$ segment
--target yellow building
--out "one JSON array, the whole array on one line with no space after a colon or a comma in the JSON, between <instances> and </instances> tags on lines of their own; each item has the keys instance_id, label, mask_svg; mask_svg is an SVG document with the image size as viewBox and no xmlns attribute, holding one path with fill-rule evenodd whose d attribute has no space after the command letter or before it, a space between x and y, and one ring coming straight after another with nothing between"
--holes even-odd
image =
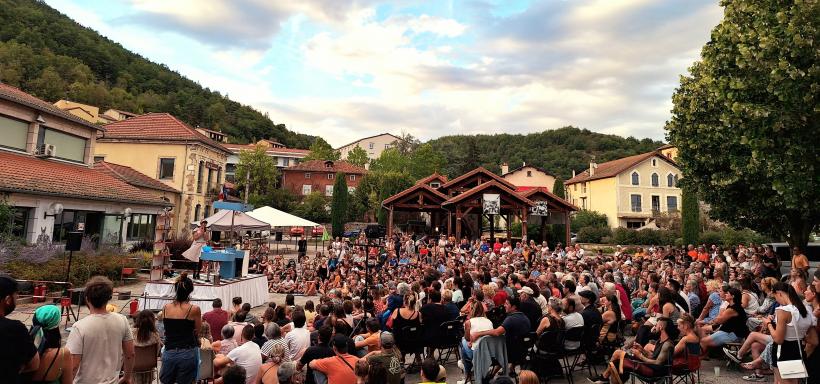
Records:
<instances>
[{"instance_id":1,"label":"yellow building","mask_svg":"<svg viewBox=\"0 0 820 384\"><path fill-rule=\"evenodd\" d=\"M567 200L582 209L596 211L606 215L610 227L641 228L657 213L679 211L681 201L681 190L676 186L681 174L680 170L674 161L662 153L663 147L661 149L600 164L591 163L588 169L574 176L565 182Z\"/></svg>"},{"instance_id":2,"label":"yellow building","mask_svg":"<svg viewBox=\"0 0 820 384\"><path fill-rule=\"evenodd\" d=\"M510 171L507 162L501 165L501 176L509 182L518 187L518 191L523 191L538 188L543 188L552 192L555 182L555 176L544 169L523 163L522 166Z\"/></svg>"},{"instance_id":3,"label":"yellow building","mask_svg":"<svg viewBox=\"0 0 820 384\"><path fill-rule=\"evenodd\" d=\"M373 160L378 158L384 150L393 147L397 141L402 140L400 137L387 133L380 134L363 138L337 148L341 155L341 159L346 159L349 153L358 146L364 150L367 154L369 159Z\"/></svg>"},{"instance_id":4,"label":"yellow building","mask_svg":"<svg viewBox=\"0 0 820 384\"><path fill-rule=\"evenodd\" d=\"M178 196L176 203L175 228L182 231L191 222L210 216L213 212L213 202L217 200L222 186L226 161L231 152L220 144L212 140L168 113L150 113L105 125L104 134L97 138L94 157L96 161L112 162L128 166L144 174L148 175L181 192Z\"/></svg>"}]
</instances>

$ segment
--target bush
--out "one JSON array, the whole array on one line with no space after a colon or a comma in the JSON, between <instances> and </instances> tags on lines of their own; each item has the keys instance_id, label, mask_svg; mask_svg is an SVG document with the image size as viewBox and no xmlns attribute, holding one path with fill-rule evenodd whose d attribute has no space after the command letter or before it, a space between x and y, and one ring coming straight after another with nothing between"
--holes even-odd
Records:
<instances>
[{"instance_id":1,"label":"bush","mask_svg":"<svg viewBox=\"0 0 820 384\"><path fill-rule=\"evenodd\" d=\"M612 233L611 241L617 244L622 245L671 245L675 243L679 236L677 232L666 230L654 230L650 229L638 230L623 228L616 228Z\"/></svg>"},{"instance_id":2,"label":"bush","mask_svg":"<svg viewBox=\"0 0 820 384\"><path fill-rule=\"evenodd\" d=\"M181 257L182 253L189 249L192 243L191 235L186 231L181 234L175 235L171 238L170 242L166 244L171 256L174 257Z\"/></svg>"},{"instance_id":3,"label":"bush","mask_svg":"<svg viewBox=\"0 0 820 384\"><path fill-rule=\"evenodd\" d=\"M148 252L153 252L154 248L154 242L149 239L143 239L139 241L131 244L128 251L129 253Z\"/></svg>"},{"instance_id":4,"label":"bush","mask_svg":"<svg viewBox=\"0 0 820 384\"><path fill-rule=\"evenodd\" d=\"M604 227L608 227L608 224L606 215L595 211L585 210L581 210L574 214L571 219L571 230L576 233L585 227L594 227L599 228Z\"/></svg>"},{"instance_id":5,"label":"bush","mask_svg":"<svg viewBox=\"0 0 820 384\"><path fill-rule=\"evenodd\" d=\"M75 253L72 259L70 281L75 287L82 286L90 277L98 275L106 276L113 281L119 281L121 274L121 269L125 264L127 259L125 255L119 254L107 255L79 253ZM66 252L63 256L55 257L42 263L34 263L19 258L3 265L2 270L17 279L56 281L63 281L68 267L68 255ZM50 291L59 287L49 287Z\"/></svg>"},{"instance_id":6,"label":"bush","mask_svg":"<svg viewBox=\"0 0 820 384\"><path fill-rule=\"evenodd\" d=\"M583 243L601 243L603 238L612 236L611 230L607 227L596 227L588 226L580 229L577 234L577 241Z\"/></svg>"}]
</instances>

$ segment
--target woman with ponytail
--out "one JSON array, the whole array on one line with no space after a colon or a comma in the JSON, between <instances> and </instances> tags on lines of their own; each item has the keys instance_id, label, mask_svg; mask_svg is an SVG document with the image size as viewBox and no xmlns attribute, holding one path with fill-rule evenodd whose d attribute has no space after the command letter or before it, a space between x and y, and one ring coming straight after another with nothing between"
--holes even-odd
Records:
<instances>
[{"instance_id":1,"label":"woman with ponytail","mask_svg":"<svg viewBox=\"0 0 820 384\"><path fill-rule=\"evenodd\" d=\"M775 373L776 384L797 383L799 379L785 379L781 378L777 367L779 362L791 360L801 360L805 359L801 343L814 322L814 317L807 309L802 300L792 286L779 281L773 288L775 299L780 305L775 311L775 325L770 318L764 319L762 326L769 331L772 336L774 343L772 347L772 363Z\"/></svg>"},{"instance_id":2,"label":"woman with ponytail","mask_svg":"<svg viewBox=\"0 0 820 384\"><path fill-rule=\"evenodd\" d=\"M162 366L160 374L160 380L163 384L168 383L182 383L187 384L191 383L197 378L200 344L198 334L201 327L202 318L200 308L190 303L190 296L194 289L194 283L184 271L174 284L175 298L173 302L165 305L163 309L163 321L165 332L165 350L162 357Z\"/></svg>"}]
</instances>

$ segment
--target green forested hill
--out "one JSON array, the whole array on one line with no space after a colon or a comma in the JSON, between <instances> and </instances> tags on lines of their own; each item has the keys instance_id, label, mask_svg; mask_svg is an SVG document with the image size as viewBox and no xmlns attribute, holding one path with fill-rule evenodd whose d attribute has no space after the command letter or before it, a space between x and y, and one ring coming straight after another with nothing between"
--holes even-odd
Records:
<instances>
[{"instance_id":1,"label":"green forested hill","mask_svg":"<svg viewBox=\"0 0 820 384\"><path fill-rule=\"evenodd\" d=\"M218 92L207 89L163 65L154 63L124 48L120 45L79 24L40 1L30 0L0 0L0 81L13 85L48 101L64 99L100 106L102 110L113 108L139 113L150 112L169 112L192 125L222 130L238 142L247 142L254 139L272 138L294 148L308 148L316 137L288 131L284 124L276 124L266 115L254 109L231 100Z\"/></svg>"},{"instance_id":2,"label":"green forested hill","mask_svg":"<svg viewBox=\"0 0 820 384\"><path fill-rule=\"evenodd\" d=\"M511 170L521 166L522 162L543 168L565 180L571 176L572 170L580 171L588 167L591 157L595 155L595 161L599 163L654 150L664 144L650 139L625 138L615 135L608 135L571 127L564 128L523 135L502 134L466 136L462 135L440 137L429 142L435 150L441 153L445 159L443 172L451 177L460 175L480 165L499 174L501 162L507 162Z\"/></svg>"}]
</instances>

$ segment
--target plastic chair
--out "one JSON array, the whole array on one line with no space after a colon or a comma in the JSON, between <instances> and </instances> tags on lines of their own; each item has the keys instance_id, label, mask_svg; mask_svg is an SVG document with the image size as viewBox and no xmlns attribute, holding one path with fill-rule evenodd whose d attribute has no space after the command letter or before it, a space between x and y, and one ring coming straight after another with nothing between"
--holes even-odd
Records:
<instances>
[{"instance_id":1,"label":"plastic chair","mask_svg":"<svg viewBox=\"0 0 820 384\"><path fill-rule=\"evenodd\" d=\"M684 360L685 364L673 364L671 369L672 383L688 383L695 384L699 382L700 376L701 357L699 353L690 353L689 348L688 347L684 349ZM699 344L696 344L699 352L700 348Z\"/></svg>"},{"instance_id":2,"label":"plastic chair","mask_svg":"<svg viewBox=\"0 0 820 384\"><path fill-rule=\"evenodd\" d=\"M120 281L123 282L127 280L131 281L135 281L138 280L138 277L136 268L128 267L123 267L121 270L121 277Z\"/></svg>"},{"instance_id":3,"label":"plastic chair","mask_svg":"<svg viewBox=\"0 0 820 384\"><path fill-rule=\"evenodd\" d=\"M149 375L149 381L153 383L156 377L156 370L158 365L159 345L157 344L153 344L146 346L135 346L135 355L133 373L136 376L145 375Z\"/></svg>"},{"instance_id":4,"label":"plastic chair","mask_svg":"<svg viewBox=\"0 0 820 384\"><path fill-rule=\"evenodd\" d=\"M439 351L438 363L444 365L449 361L451 356L454 354L456 358L455 361L460 360L460 351L461 339L464 335L464 325L458 320L443 322L440 327L440 331L441 339L434 348ZM446 351L446 357L444 354Z\"/></svg>"}]
</instances>

